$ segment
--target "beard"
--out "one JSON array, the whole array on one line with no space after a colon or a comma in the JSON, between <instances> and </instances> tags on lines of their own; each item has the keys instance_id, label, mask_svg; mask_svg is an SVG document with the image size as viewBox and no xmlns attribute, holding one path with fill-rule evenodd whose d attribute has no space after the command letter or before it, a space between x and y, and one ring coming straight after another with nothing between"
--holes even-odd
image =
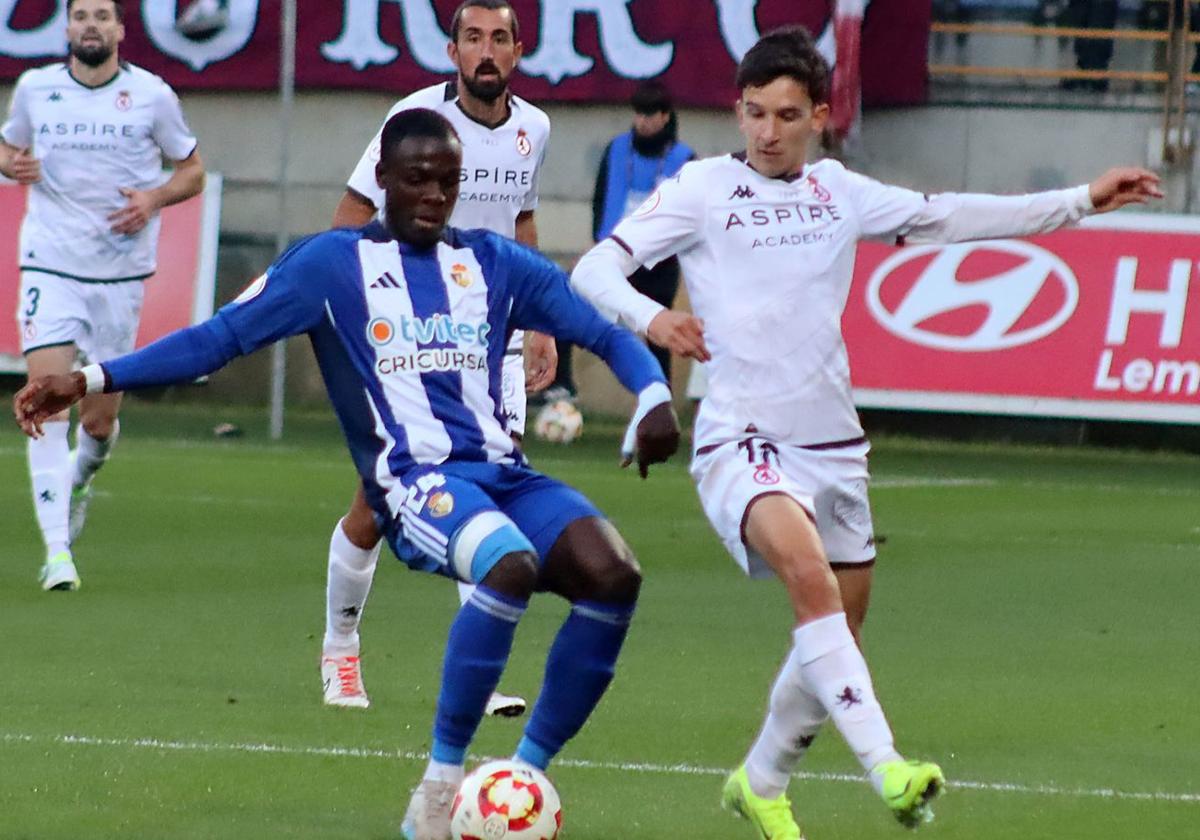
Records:
<instances>
[{"instance_id":1,"label":"beard","mask_svg":"<svg viewBox=\"0 0 1200 840\"><path fill-rule=\"evenodd\" d=\"M90 67L97 67L105 63L113 55L113 48L108 45L101 43L99 44L72 44L70 48L71 55L80 62Z\"/></svg>"},{"instance_id":2,"label":"beard","mask_svg":"<svg viewBox=\"0 0 1200 840\"><path fill-rule=\"evenodd\" d=\"M497 72L497 76L485 80L479 78L479 67L473 77L463 77L463 83L472 96L490 105L506 92L508 80L500 75L498 69L493 67L486 68Z\"/></svg>"}]
</instances>

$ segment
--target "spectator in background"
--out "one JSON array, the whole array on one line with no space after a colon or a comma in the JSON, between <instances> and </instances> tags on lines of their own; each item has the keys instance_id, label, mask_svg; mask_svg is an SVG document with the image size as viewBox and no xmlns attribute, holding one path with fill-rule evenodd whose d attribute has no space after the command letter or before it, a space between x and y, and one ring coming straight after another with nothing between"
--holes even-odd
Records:
<instances>
[{"instance_id":1,"label":"spectator in background","mask_svg":"<svg viewBox=\"0 0 1200 840\"><path fill-rule=\"evenodd\" d=\"M1118 0L1069 0L1061 19L1063 26L1098 29L1115 29L1118 11ZM1103 39L1075 38L1074 45L1077 67L1081 70L1107 70L1112 59L1114 44L1111 38ZM1065 79L1062 84L1065 89L1089 89L1099 92L1108 91L1108 79Z\"/></svg>"},{"instance_id":2,"label":"spectator in background","mask_svg":"<svg viewBox=\"0 0 1200 840\"><path fill-rule=\"evenodd\" d=\"M634 114L631 129L613 138L604 151L596 179L593 197L593 240L599 242L607 238L618 222L636 210L655 190L662 181L675 175L684 164L696 157L694 151L678 139L678 121L669 91L658 81L646 81L637 88L630 101ZM628 279L635 289L669 309L679 288L680 273L678 260L672 257L651 268L641 268ZM547 395L547 400L575 393L571 367L571 348L560 344L558 371L554 385L566 391ZM651 348L670 383L670 350L651 344Z\"/></svg>"}]
</instances>

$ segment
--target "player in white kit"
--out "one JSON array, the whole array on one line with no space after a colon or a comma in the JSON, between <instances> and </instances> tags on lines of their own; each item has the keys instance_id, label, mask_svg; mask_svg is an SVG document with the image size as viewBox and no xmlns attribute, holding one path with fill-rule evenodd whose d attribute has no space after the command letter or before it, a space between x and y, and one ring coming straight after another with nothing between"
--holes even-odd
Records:
<instances>
[{"instance_id":1,"label":"player in white kit","mask_svg":"<svg viewBox=\"0 0 1200 840\"><path fill-rule=\"evenodd\" d=\"M174 92L158 76L118 60L118 47L124 36L122 4L113 0L68 0L68 61L27 71L18 79L0 136L0 173L30 188L19 240L20 294L16 313L29 377L69 372L78 359L97 364L133 350L143 296L143 282L155 272L160 209L200 193L204 182L203 164ZM35 513L47 550L39 581L45 590L70 591L81 585L71 548L83 525L93 479L116 442L121 394L90 396L81 402L74 450L68 444L69 412L64 412L45 425L46 435L27 444ZM164 160L175 165L169 178L163 171Z\"/></svg>"},{"instance_id":2,"label":"player in white kit","mask_svg":"<svg viewBox=\"0 0 1200 840\"><path fill-rule=\"evenodd\" d=\"M1023 196L947 194L931 196L882 184L828 160L805 162L809 139L819 135L829 115L829 70L803 29L791 28L766 35L746 54L738 69L738 121L746 142L746 152L689 163L579 262L572 279L578 289L610 315L632 323L646 317L647 303L622 280L638 268L678 254L694 311L704 324L710 384L696 420L692 471L706 515L735 560L751 576L775 573L787 589L794 609L793 646L772 689L766 723L744 762L725 784L723 804L751 821L761 840L796 840L802 836L785 794L790 775L826 719L831 718L896 818L912 828L933 817L928 803L945 785L937 764L904 760L896 750L857 641L868 603L875 549L867 490L867 443L852 402L849 369L840 323L852 276L856 242L865 238L896 242L945 242L1035 234L1099 213L1160 196L1157 176L1142 169L1113 169L1089 185Z\"/></svg>"},{"instance_id":3,"label":"player in white kit","mask_svg":"<svg viewBox=\"0 0 1200 840\"><path fill-rule=\"evenodd\" d=\"M535 248L538 242L534 213L538 200L538 177L551 127L546 113L508 91L508 80L522 53L516 14L505 0L466 0L454 14L448 51L458 70L457 79L420 90L395 103L386 116L414 108L430 108L450 120L463 144L462 189L450 223L462 229L481 228L491 230ZM379 556L380 530L360 488L349 512L335 528L331 540L328 571L326 627L321 660L324 700L329 705L364 708L370 704L361 675L359 624ZM378 131L353 171L334 217L334 227L360 226L370 221L384 205L384 195L376 180L375 167L379 159L380 137ZM509 432L518 438L524 433L526 379L523 356L524 335L516 330L510 342L503 366L504 408ZM556 364L554 342L542 334L530 333L531 389L542 389L552 380ZM517 717L526 709L524 699L498 693L489 700L488 714ZM465 604L474 587L460 583L460 597Z\"/></svg>"}]
</instances>

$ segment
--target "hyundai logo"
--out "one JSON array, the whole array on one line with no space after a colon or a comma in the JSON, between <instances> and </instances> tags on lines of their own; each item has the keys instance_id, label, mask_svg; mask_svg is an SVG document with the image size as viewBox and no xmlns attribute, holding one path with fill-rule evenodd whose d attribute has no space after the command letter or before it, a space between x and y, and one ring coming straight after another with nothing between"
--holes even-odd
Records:
<instances>
[{"instance_id":1,"label":"hyundai logo","mask_svg":"<svg viewBox=\"0 0 1200 840\"><path fill-rule=\"evenodd\" d=\"M1056 255L1032 243L1014 240L996 240L943 246L936 245L905 248L883 261L870 276L866 293L868 310L887 331L917 345L960 352L995 351L1031 343L1053 333L1070 318L1079 300L1078 282L1070 268ZM966 278L960 270L969 257L974 257L972 277ZM982 317L953 322L953 315L969 312ZM913 280L913 260L928 260ZM997 268L986 268L980 278L977 267L995 263Z\"/></svg>"}]
</instances>

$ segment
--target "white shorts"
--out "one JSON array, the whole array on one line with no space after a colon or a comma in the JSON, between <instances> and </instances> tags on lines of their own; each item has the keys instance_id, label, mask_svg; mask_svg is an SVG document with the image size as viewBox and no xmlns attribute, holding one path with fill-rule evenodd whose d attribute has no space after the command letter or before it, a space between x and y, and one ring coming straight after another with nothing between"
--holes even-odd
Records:
<instances>
[{"instance_id":1,"label":"white shorts","mask_svg":"<svg viewBox=\"0 0 1200 840\"><path fill-rule=\"evenodd\" d=\"M144 281L126 281L110 283L84 282L39 271L22 271L20 275L20 293L16 314L23 353L46 347L74 344L86 363L100 363L128 353L134 349L144 294Z\"/></svg>"},{"instance_id":2,"label":"white shorts","mask_svg":"<svg viewBox=\"0 0 1200 840\"><path fill-rule=\"evenodd\" d=\"M699 447L690 467L706 515L733 558L750 577L766 577L773 573L763 558L744 543L745 515L752 501L764 495L783 494L794 498L813 518L829 562L834 565L861 565L875 560L873 525L867 492L868 481L867 456L869 444L865 439L827 448L809 448L779 443L755 435L711 447Z\"/></svg>"},{"instance_id":3,"label":"white shorts","mask_svg":"<svg viewBox=\"0 0 1200 840\"><path fill-rule=\"evenodd\" d=\"M524 365L523 332L515 332L506 350L502 368L502 393L503 411L506 422L505 430L511 435L515 434L523 437L526 429L527 399L525 390L526 378Z\"/></svg>"}]
</instances>

